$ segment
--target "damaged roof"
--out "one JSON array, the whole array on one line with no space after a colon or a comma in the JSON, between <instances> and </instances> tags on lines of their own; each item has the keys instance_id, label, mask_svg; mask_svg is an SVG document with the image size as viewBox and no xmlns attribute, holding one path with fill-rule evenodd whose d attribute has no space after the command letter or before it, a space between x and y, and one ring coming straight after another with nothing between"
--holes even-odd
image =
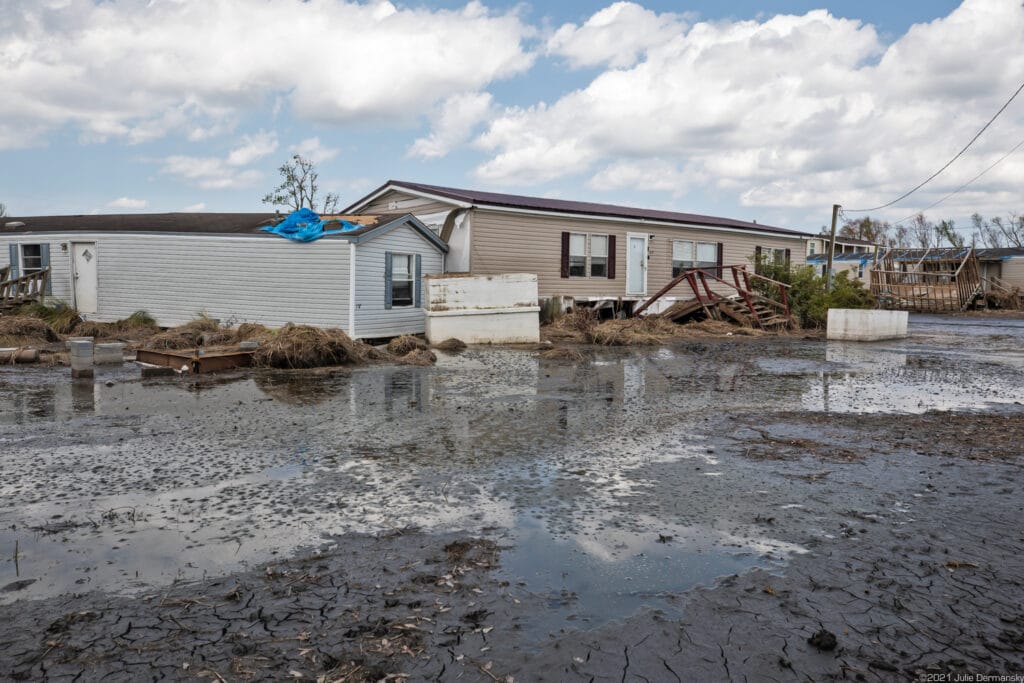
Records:
<instances>
[{"instance_id":1,"label":"damaged roof","mask_svg":"<svg viewBox=\"0 0 1024 683\"><path fill-rule=\"evenodd\" d=\"M153 214L114 214L5 217L0 220L0 233L43 232L72 232L81 231L104 232L114 231L123 232L171 232L216 234L221 233L252 233L282 217L274 213L157 213Z\"/></svg>"},{"instance_id":2,"label":"damaged roof","mask_svg":"<svg viewBox=\"0 0 1024 683\"><path fill-rule=\"evenodd\" d=\"M756 223L726 218L694 214L589 202L584 202L462 189L395 180L389 181L346 209L351 210L366 203L371 199L391 188L409 190L413 192L448 199L467 204L489 207L631 219L714 227L725 227L779 234L797 237L811 237L810 233Z\"/></svg>"}]
</instances>

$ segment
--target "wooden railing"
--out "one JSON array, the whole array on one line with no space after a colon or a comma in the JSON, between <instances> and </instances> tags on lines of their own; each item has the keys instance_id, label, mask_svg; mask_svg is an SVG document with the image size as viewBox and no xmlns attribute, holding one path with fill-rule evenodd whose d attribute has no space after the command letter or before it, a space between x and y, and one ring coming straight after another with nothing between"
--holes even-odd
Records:
<instances>
[{"instance_id":1,"label":"wooden railing","mask_svg":"<svg viewBox=\"0 0 1024 683\"><path fill-rule=\"evenodd\" d=\"M43 301L45 296L50 276L50 269L43 269L14 279L0 281L0 312L7 311L20 305L34 301Z\"/></svg>"},{"instance_id":2,"label":"wooden railing","mask_svg":"<svg viewBox=\"0 0 1024 683\"><path fill-rule=\"evenodd\" d=\"M726 297L712 290L713 283L717 283L737 292L739 298L745 305L751 319L757 326L761 327L761 317L756 307L757 303L767 304L776 307L787 320L792 321L787 292L789 285L749 271L745 265L720 266L719 267L690 269L683 271L633 311L633 316L638 316L658 300L684 281L688 283L695 298L706 309L711 305ZM779 290L779 300L758 294L753 290L752 279L768 283ZM732 283L721 277L728 271L731 275Z\"/></svg>"}]
</instances>

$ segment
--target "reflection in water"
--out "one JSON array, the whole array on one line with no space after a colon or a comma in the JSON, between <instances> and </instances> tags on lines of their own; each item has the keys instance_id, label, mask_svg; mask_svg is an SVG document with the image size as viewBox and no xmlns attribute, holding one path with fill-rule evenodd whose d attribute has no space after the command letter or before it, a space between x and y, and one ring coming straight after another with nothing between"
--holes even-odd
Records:
<instances>
[{"instance_id":1,"label":"reflection in water","mask_svg":"<svg viewBox=\"0 0 1024 683\"><path fill-rule=\"evenodd\" d=\"M603 604L620 613L642 596L675 591L762 560L757 543L701 536L707 500L681 498L675 486L694 479L721 481L724 492L736 483L736 473L710 460L701 437L704 419L720 411L871 410L915 411L937 406L965 409L990 401L1024 400L1019 372L969 361L952 367L934 361L934 354L905 345L839 345L788 339L785 344L704 344L668 349L597 349L592 361L577 363L540 359L531 352L491 349L443 359L437 368L375 366L320 373L243 372L213 377L173 377L138 382L137 376L77 383L50 369L0 369L0 444L18 443L0 450L0 547L20 538L30 551L21 566L41 578L23 596L74 590L85 577L90 588L124 584L123 570L153 583L232 569L319 542L324 534L386 531L411 525L424 528L505 529L516 547L509 551L509 569L581 595L579 609L598 620ZM94 527L85 521L128 505L140 511L136 521ZM78 524L59 535L32 536L25 528L50 523L55 515ZM618 596L607 593L627 576L636 577L636 587ZM649 546L664 531L681 540L671 548ZM0 586L14 569L0 564Z\"/></svg>"}]
</instances>

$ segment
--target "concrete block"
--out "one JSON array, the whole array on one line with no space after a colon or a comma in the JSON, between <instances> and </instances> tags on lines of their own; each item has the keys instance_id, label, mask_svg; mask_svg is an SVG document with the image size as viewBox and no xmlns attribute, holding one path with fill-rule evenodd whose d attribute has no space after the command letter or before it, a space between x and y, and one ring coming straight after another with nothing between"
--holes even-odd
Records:
<instances>
[{"instance_id":1,"label":"concrete block","mask_svg":"<svg viewBox=\"0 0 1024 683\"><path fill-rule=\"evenodd\" d=\"M72 358L79 357L84 358L88 358L91 365L91 361L93 354L93 344L91 340L79 340L69 342L70 354Z\"/></svg>"},{"instance_id":2,"label":"concrete block","mask_svg":"<svg viewBox=\"0 0 1024 683\"><path fill-rule=\"evenodd\" d=\"M908 313L904 311L870 310L858 309L830 309L828 313L827 330L827 339L838 341L873 341L906 338L908 333Z\"/></svg>"},{"instance_id":3,"label":"concrete block","mask_svg":"<svg viewBox=\"0 0 1024 683\"><path fill-rule=\"evenodd\" d=\"M539 341L539 314L537 280L536 274L508 274L504 275L456 277L431 277L426 280L427 307L425 326L426 337L433 344L449 338L456 338L470 344L489 343L530 343Z\"/></svg>"},{"instance_id":4,"label":"concrete block","mask_svg":"<svg viewBox=\"0 0 1024 683\"><path fill-rule=\"evenodd\" d=\"M81 336L79 337L70 337L66 339L66 346L69 351L72 349L72 343L80 341L86 341L91 343L94 341L94 337L85 336Z\"/></svg>"}]
</instances>

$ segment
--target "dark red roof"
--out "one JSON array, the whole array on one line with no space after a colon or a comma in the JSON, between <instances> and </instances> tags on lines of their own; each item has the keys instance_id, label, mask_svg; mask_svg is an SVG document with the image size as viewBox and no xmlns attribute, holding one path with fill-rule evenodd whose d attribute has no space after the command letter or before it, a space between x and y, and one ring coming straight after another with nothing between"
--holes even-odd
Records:
<instances>
[{"instance_id":1,"label":"dark red roof","mask_svg":"<svg viewBox=\"0 0 1024 683\"><path fill-rule=\"evenodd\" d=\"M703 215L622 206L616 205L506 194L454 188L395 180L390 180L368 196L372 195L392 185L468 203L541 211L658 221L719 227L726 227L798 236L810 236L809 233L757 223ZM352 210L351 205L346 211Z\"/></svg>"},{"instance_id":2,"label":"dark red roof","mask_svg":"<svg viewBox=\"0 0 1024 683\"><path fill-rule=\"evenodd\" d=\"M98 232L116 231L121 232L181 232L204 233L255 233L262 227L269 225L279 216L274 213L160 213L156 214L112 214L6 217L0 218L0 233L93 231Z\"/></svg>"}]
</instances>

